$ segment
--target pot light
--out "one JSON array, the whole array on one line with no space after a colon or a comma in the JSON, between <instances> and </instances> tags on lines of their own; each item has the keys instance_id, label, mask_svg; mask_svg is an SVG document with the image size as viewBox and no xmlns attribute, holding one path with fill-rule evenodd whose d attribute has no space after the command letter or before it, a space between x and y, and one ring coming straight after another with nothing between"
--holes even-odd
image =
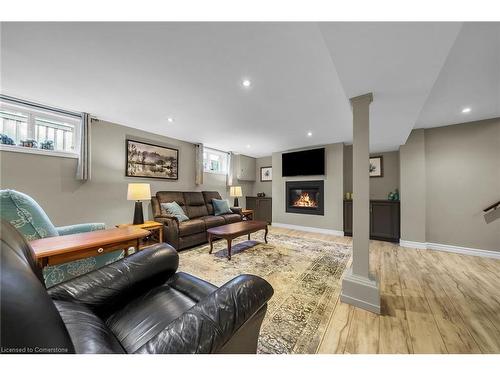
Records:
<instances>
[{"instance_id":1,"label":"pot light","mask_svg":"<svg viewBox=\"0 0 500 375\"><path fill-rule=\"evenodd\" d=\"M312 132L309 131L307 134L308 137L311 137L312 136Z\"/></svg>"},{"instance_id":2,"label":"pot light","mask_svg":"<svg viewBox=\"0 0 500 375\"><path fill-rule=\"evenodd\" d=\"M250 148L251 147L248 143L246 146L246 148Z\"/></svg>"},{"instance_id":3,"label":"pot light","mask_svg":"<svg viewBox=\"0 0 500 375\"><path fill-rule=\"evenodd\" d=\"M462 113L469 113L471 112L471 108L469 107L464 108L462 109Z\"/></svg>"},{"instance_id":4,"label":"pot light","mask_svg":"<svg viewBox=\"0 0 500 375\"><path fill-rule=\"evenodd\" d=\"M173 123L174 121L175 120L171 117L168 117L167 120L169 123Z\"/></svg>"},{"instance_id":5,"label":"pot light","mask_svg":"<svg viewBox=\"0 0 500 375\"><path fill-rule=\"evenodd\" d=\"M248 88L251 86L251 81L247 79L244 79L242 82L243 87Z\"/></svg>"}]
</instances>

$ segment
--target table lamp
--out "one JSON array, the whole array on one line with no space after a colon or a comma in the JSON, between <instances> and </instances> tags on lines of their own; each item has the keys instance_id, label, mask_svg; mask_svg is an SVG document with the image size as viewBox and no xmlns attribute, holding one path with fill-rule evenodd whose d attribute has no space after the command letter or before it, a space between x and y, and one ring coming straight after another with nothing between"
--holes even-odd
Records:
<instances>
[{"instance_id":1,"label":"table lamp","mask_svg":"<svg viewBox=\"0 0 500 375\"><path fill-rule=\"evenodd\" d=\"M143 210L142 200L147 200L151 199L150 184L144 183L129 183L128 185L127 200L132 200L136 201L135 203L135 207L133 224L135 225L144 223Z\"/></svg>"},{"instance_id":2,"label":"table lamp","mask_svg":"<svg viewBox=\"0 0 500 375\"><path fill-rule=\"evenodd\" d=\"M231 186L230 189L230 196L233 197L234 197L234 207L239 207L238 197L242 197L242 191L241 186Z\"/></svg>"}]
</instances>

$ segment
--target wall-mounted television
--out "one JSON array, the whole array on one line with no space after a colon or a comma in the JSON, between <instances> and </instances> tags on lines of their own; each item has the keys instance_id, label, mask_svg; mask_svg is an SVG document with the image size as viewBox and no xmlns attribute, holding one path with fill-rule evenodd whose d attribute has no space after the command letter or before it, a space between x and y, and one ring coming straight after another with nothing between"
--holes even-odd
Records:
<instances>
[{"instance_id":1,"label":"wall-mounted television","mask_svg":"<svg viewBox=\"0 0 500 375\"><path fill-rule=\"evenodd\" d=\"M282 155L282 177L292 176L325 175L325 148L318 148L303 151L284 153Z\"/></svg>"}]
</instances>

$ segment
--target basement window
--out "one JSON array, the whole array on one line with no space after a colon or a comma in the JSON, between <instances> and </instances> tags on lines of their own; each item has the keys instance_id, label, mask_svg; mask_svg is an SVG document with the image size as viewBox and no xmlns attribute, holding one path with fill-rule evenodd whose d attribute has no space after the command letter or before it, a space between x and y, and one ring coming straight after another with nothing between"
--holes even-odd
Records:
<instances>
[{"instance_id":1,"label":"basement window","mask_svg":"<svg viewBox=\"0 0 500 375\"><path fill-rule=\"evenodd\" d=\"M204 147L203 160L204 172L219 174L227 174L228 154L224 152Z\"/></svg>"},{"instance_id":2,"label":"basement window","mask_svg":"<svg viewBox=\"0 0 500 375\"><path fill-rule=\"evenodd\" d=\"M17 103L13 103L1 100L0 103L0 150L70 157L78 158L81 117L54 112Z\"/></svg>"}]
</instances>

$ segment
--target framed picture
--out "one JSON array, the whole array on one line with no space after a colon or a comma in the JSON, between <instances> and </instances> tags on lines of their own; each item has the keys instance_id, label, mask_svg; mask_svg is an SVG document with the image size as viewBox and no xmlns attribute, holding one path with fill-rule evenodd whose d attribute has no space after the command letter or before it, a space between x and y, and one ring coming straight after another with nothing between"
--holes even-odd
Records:
<instances>
[{"instance_id":1,"label":"framed picture","mask_svg":"<svg viewBox=\"0 0 500 375\"><path fill-rule=\"evenodd\" d=\"M266 167L261 167L260 170L260 180L261 182L272 181L272 167L270 166Z\"/></svg>"},{"instance_id":2,"label":"framed picture","mask_svg":"<svg viewBox=\"0 0 500 375\"><path fill-rule=\"evenodd\" d=\"M126 177L157 178L174 180L178 180L178 150L166 147L133 140L126 140Z\"/></svg>"},{"instance_id":3,"label":"framed picture","mask_svg":"<svg viewBox=\"0 0 500 375\"><path fill-rule=\"evenodd\" d=\"M378 156L374 157L370 157L369 162L370 166L369 167L369 173L370 177L383 177L383 157L381 156Z\"/></svg>"}]
</instances>

